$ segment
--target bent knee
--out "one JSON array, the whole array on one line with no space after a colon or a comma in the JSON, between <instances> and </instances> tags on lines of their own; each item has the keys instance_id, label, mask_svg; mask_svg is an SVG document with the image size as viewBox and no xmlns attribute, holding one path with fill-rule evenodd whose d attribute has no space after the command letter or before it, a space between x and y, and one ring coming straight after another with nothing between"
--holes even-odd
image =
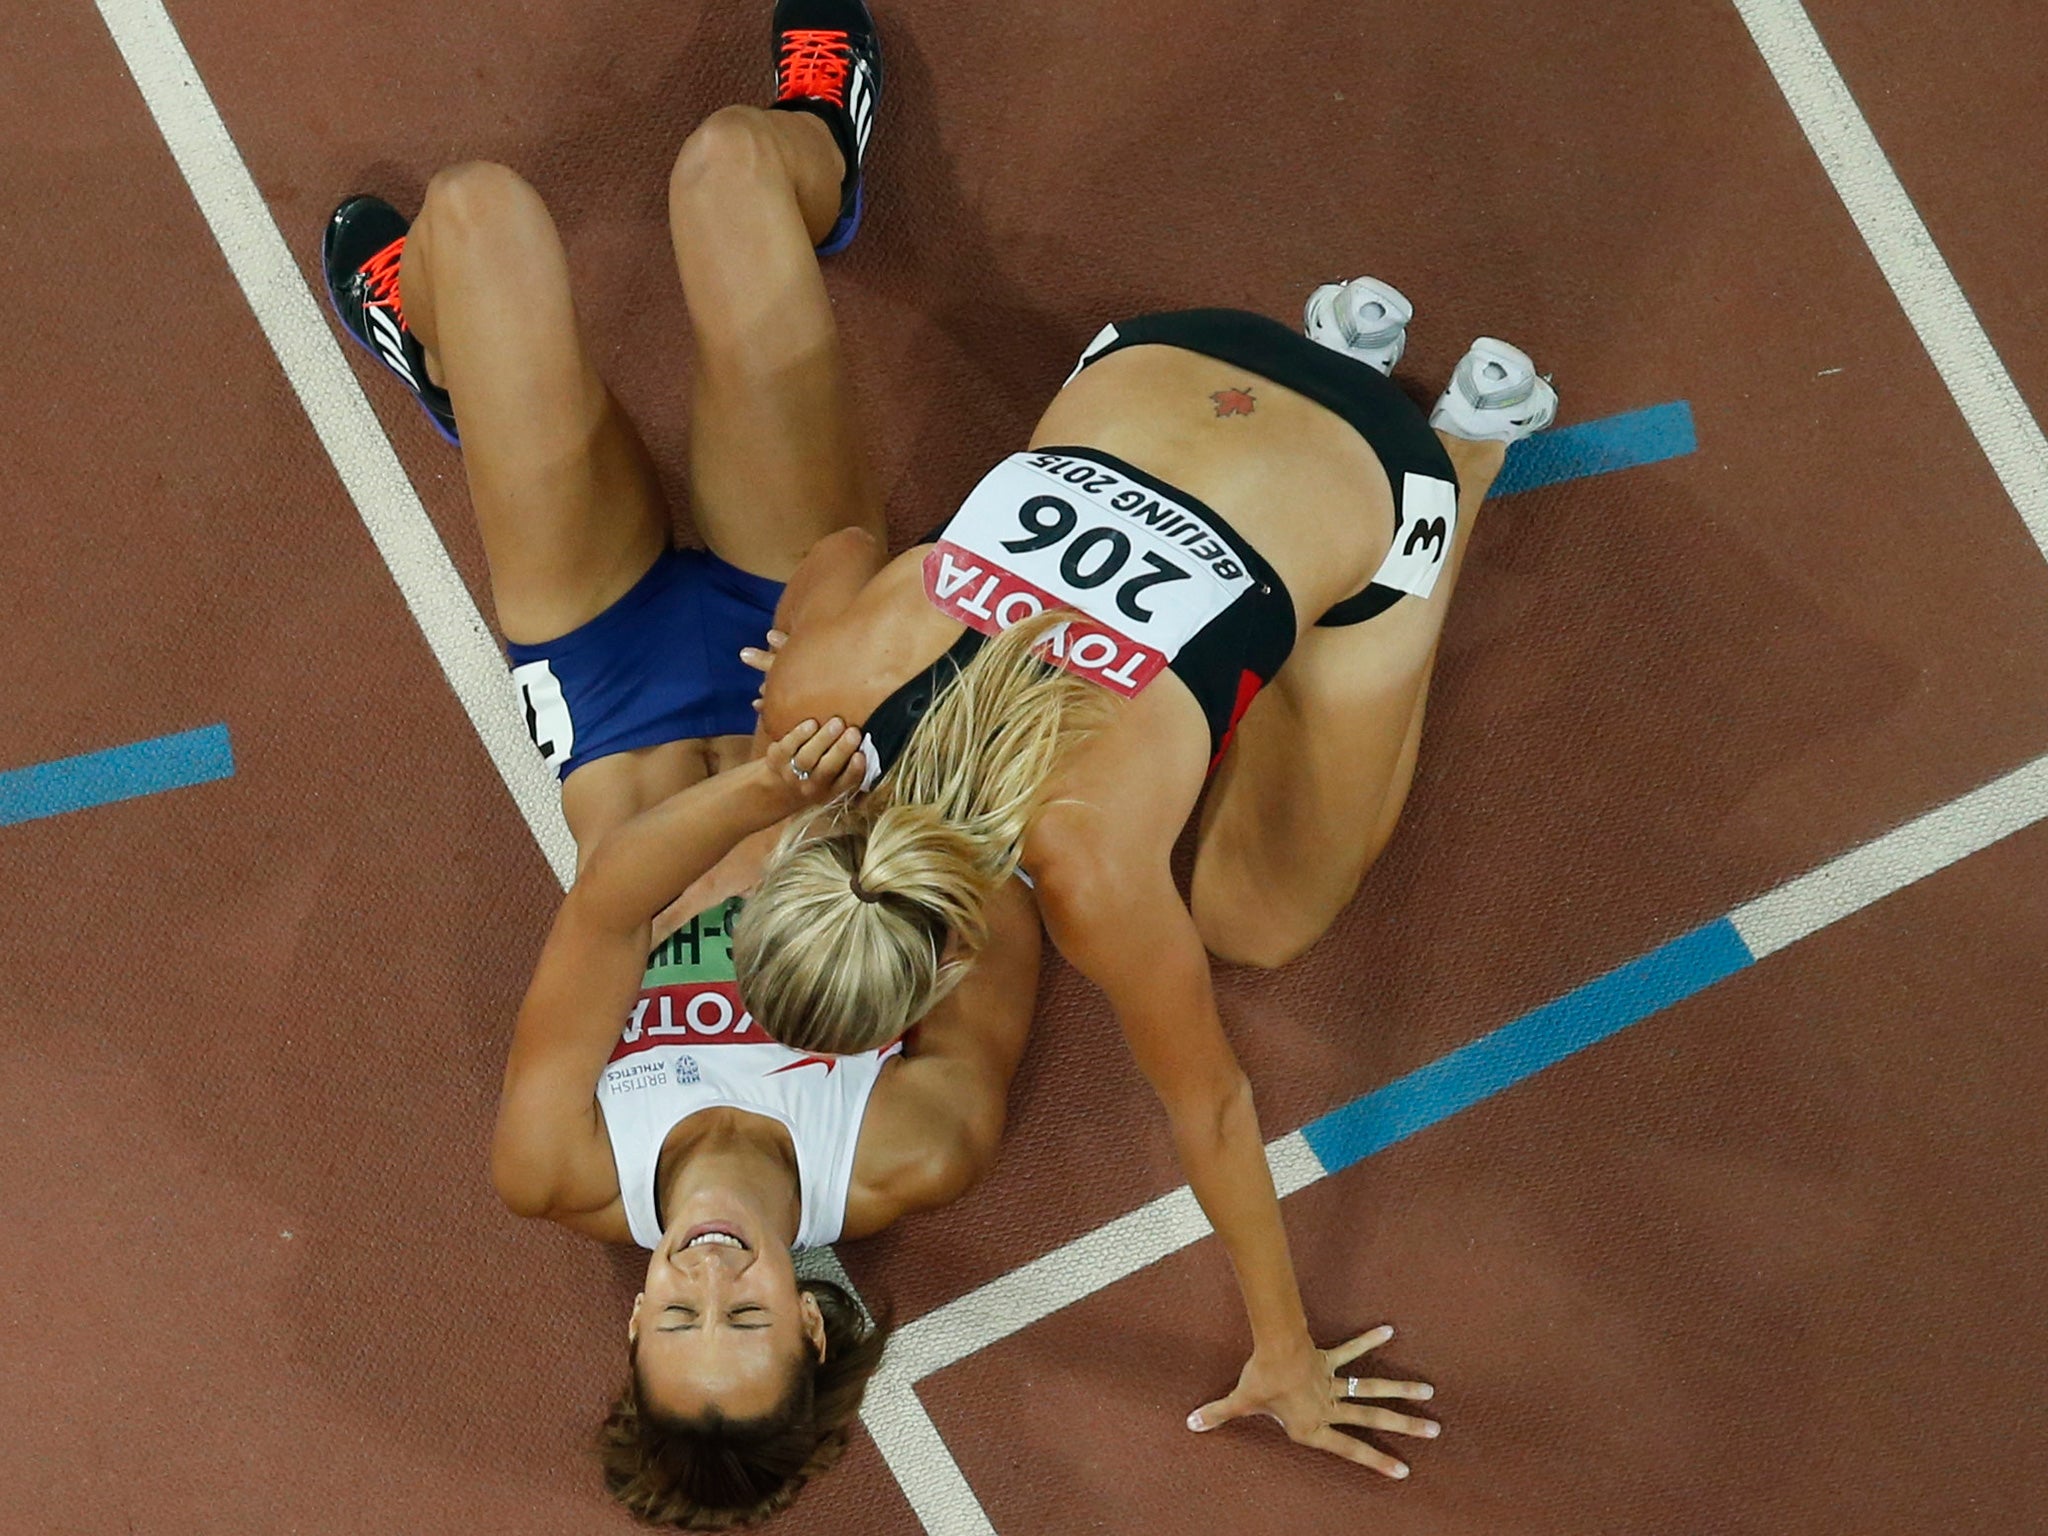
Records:
<instances>
[{"instance_id":1,"label":"bent knee","mask_svg":"<svg viewBox=\"0 0 2048 1536\"><path fill-rule=\"evenodd\" d=\"M1329 915L1310 912L1285 899L1268 899L1247 881L1230 882L1214 873L1205 881L1199 865L1190 895L1190 910L1206 950L1220 961L1262 969L1274 969L1291 962L1311 947L1328 925Z\"/></svg>"},{"instance_id":2,"label":"bent knee","mask_svg":"<svg viewBox=\"0 0 2048 1536\"><path fill-rule=\"evenodd\" d=\"M764 180L771 175L786 175L767 109L733 104L711 114L684 140L669 177L671 209L688 202L692 197Z\"/></svg>"},{"instance_id":3,"label":"bent knee","mask_svg":"<svg viewBox=\"0 0 2048 1536\"><path fill-rule=\"evenodd\" d=\"M1234 924L1218 925L1213 931L1197 920L1206 947L1213 957L1226 963L1264 970L1277 969L1292 962L1311 947L1319 933L1290 933L1277 927L1256 932Z\"/></svg>"},{"instance_id":4,"label":"bent knee","mask_svg":"<svg viewBox=\"0 0 2048 1536\"><path fill-rule=\"evenodd\" d=\"M431 209L437 238L459 237L466 233L501 232L508 223L547 215L538 193L511 168L494 162L474 161L443 168L429 182L422 210Z\"/></svg>"}]
</instances>

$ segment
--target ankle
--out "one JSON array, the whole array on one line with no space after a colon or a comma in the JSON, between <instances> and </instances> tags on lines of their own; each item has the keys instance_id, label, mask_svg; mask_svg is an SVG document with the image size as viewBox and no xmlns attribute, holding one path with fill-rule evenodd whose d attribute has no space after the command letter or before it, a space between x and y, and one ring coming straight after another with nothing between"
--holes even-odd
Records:
<instances>
[{"instance_id":1,"label":"ankle","mask_svg":"<svg viewBox=\"0 0 2048 1536\"><path fill-rule=\"evenodd\" d=\"M1503 467L1509 444L1501 441L1466 439L1438 427L1437 435L1443 444L1457 474L1460 487L1487 486L1497 477Z\"/></svg>"}]
</instances>

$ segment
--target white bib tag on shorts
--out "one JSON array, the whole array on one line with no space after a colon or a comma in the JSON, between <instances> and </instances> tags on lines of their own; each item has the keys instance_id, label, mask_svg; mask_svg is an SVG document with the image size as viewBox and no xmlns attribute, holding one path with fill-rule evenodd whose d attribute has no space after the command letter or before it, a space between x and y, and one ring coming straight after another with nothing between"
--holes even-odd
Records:
<instances>
[{"instance_id":1,"label":"white bib tag on shorts","mask_svg":"<svg viewBox=\"0 0 2048 1536\"><path fill-rule=\"evenodd\" d=\"M982 480L947 525L923 564L927 597L948 616L990 637L1051 607L1078 611L1085 619L1056 629L1047 644L1047 658L1126 697L1134 696L1254 582L1231 546L1202 513L1088 457L1029 451L1007 458Z\"/></svg>"},{"instance_id":2,"label":"white bib tag on shorts","mask_svg":"<svg viewBox=\"0 0 2048 1536\"><path fill-rule=\"evenodd\" d=\"M512 668L511 677L517 692L530 738L550 767L558 767L573 754L575 738L573 720L560 683L545 657Z\"/></svg>"},{"instance_id":3,"label":"white bib tag on shorts","mask_svg":"<svg viewBox=\"0 0 2048 1536\"><path fill-rule=\"evenodd\" d=\"M1451 483L1410 471L1404 475L1402 506L1403 517L1393 545L1372 582L1425 599L1431 594L1455 540L1457 521L1457 491Z\"/></svg>"}]
</instances>

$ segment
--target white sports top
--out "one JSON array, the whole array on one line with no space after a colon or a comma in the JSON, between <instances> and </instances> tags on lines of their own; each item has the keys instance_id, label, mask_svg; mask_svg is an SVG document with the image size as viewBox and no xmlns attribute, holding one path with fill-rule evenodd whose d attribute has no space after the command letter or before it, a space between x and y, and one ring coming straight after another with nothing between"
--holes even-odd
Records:
<instances>
[{"instance_id":1,"label":"white sports top","mask_svg":"<svg viewBox=\"0 0 2048 1536\"><path fill-rule=\"evenodd\" d=\"M884 1063L900 1051L900 1041L873 1052L842 1056L810 1055L768 1040L739 1000L730 953L730 919L739 906L738 899L695 917L651 954L638 1000L597 1087L598 1102L611 1143L625 1212L634 1241L652 1250L662 1237L655 1192L656 1165L668 1133L685 1118L710 1108L728 1107L773 1118L785 1126L794 1142L800 1181L800 1220L795 1247L816 1247L835 1242L842 1230L859 1133L870 1094Z\"/></svg>"}]
</instances>

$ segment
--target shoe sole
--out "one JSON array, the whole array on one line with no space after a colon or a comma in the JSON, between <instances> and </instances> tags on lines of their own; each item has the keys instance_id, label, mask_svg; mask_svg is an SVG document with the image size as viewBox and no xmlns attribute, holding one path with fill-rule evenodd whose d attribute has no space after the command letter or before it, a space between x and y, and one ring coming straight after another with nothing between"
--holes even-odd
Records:
<instances>
[{"instance_id":1,"label":"shoe sole","mask_svg":"<svg viewBox=\"0 0 2048 1536\"><path fill-rule=\"evenodd\" d=\"M816 247L816 254L822 258L835 256L846 250L853 242L859 231L864 213L864 176L856 182L853 211L844 223L844 228L828 233L827 242Z\"/></svg>"}]
</instances>

